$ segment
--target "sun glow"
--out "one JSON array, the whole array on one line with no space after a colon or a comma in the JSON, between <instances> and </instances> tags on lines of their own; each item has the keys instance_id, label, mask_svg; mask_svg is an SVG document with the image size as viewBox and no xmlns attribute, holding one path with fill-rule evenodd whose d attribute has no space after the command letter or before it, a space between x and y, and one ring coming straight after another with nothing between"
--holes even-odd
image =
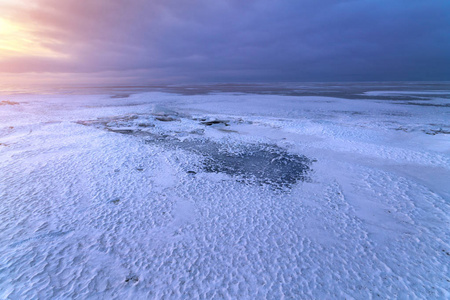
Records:
<instances>
[{"instance_id":1,"label":"sun glow","mask_svg":"<svg viewBox=\"0 0 450 300\"><path fill-rule=\"evenodd\" d=\"M4 18L0 18L0 59L3 58L19 56L30 56L53 57L64 57L65 55L49 48L49 47L44 46L44 42L49 45L58 43L54 41L43 40L37 35L35 30L30 26L12 21Z\"/></svg>"}]
</instances>

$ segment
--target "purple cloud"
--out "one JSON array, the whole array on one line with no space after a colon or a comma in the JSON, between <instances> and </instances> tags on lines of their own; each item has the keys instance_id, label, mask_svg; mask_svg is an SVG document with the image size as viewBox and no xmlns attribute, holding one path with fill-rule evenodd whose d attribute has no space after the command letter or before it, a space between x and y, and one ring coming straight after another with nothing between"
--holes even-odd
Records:
<instances>
[{"instance_id":1,"label":"purple cloud","mask_svg":"<svg viewBox=\"0 0 450 300\"><path fill-rule=\"evenodd\" d=\"M225 81L301 81L384 80L450 80L450 1L382 0L335 1L329 0L277 1L261 0L245 1L208 1L204 0L184 1L149 1L99 0L95 1L59 0L36 0L36 6L9 8L10 15L20 22L35 24L35 34L46 47L65 57L37 57L33 55L0 59L0 71L16 73L38 72L91 74L100 72L136 74L133 78L146 83L159 79L192 82Z\"/></svg>"}]
</instances>

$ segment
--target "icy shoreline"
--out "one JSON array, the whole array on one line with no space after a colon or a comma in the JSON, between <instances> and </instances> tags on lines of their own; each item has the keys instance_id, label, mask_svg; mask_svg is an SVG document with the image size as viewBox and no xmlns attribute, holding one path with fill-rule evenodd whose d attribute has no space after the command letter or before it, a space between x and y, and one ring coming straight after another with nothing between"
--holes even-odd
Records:
<instances>
[{"instance_id":1,"label":"icy shoreline","mask_svg":"<svg viewBox=\"0 0 450 300\"><path fill-rule=\"evenodd\" d=\"M365 298L449 298L450 226L449 210L450 190L450 109L448 99L438 94L431 100L389 101L389 93L384 100L354 100L330 97L239 94L180 95L154 92L113 98L109 95L24 95L0 96L0 101L14 102L0 107L0 298L193 298Z\"/></svg>"}]
</instances>

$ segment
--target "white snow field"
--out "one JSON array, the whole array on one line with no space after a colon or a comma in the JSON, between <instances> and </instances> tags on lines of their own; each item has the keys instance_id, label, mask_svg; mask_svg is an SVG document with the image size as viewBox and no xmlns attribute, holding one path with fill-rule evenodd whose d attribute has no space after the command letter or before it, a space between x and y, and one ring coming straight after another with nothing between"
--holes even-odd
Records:
<instances>
[{"instance_id":1,"label":"white snow field","mask_svg":"<svg viewBox=\"0 0 450 300\"><path fill-rule=\"evenodd\" d=\"M369 299L450 299L450 99L443 91L425 93L432 97L424 100L422 92L404 91L405 100L391 100L392 95L401 96L403 91L362 93L359 99L325 97L222 93L191 95L158 92L136 93L124 98L104 94L0 95L0 299Z\"/></svg>"}]
</instances>

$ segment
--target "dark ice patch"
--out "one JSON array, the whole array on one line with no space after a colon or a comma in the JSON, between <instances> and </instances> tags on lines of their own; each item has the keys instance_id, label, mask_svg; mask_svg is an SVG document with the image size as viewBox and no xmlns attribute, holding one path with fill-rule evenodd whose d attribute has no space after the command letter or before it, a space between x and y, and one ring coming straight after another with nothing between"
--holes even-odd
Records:
<instances>
[{"instance_id":1,"label":"dark ice patch","mask_svg":"<svg viewBox=\"0 0 450 300\"><path fill-rule=\"evenodd\" d=\"M136 275L132 274L132 275L127 276L125 280L126 283L137 283L139 281L139 277Z\"/></svg>"},{"instance_id":2,"label":"dark ice patch","mask_svg":"<svg viewBox=\"0 0 450 300\"><path fill-rule=\"evenodd\" d=\"M132 134L136 131L135 130L127 129L116 129L108 128L108 131L124 134Z\"/></svg>"},{"instance_id":3,"label":"dark ice patch","mask_svg":"<svg viewBox=\"0 0 450 300\"><path fill-rule=\"evenodd\" d=\"M313 161L305 156L290 153L282 148L275 145L261 144L241 144L231 145L219 143L207 140L199 141L192 140L178 143L180 148L198 153L204 157L201 168L204 172L215 173L224 173L234 177L241 182L260 185L267 184L276 188L290 187L299 181L304 181L308 179L307 173L311 170L310 166Z\"/></svg>"},{"instance_id":4,"label":"dark ice patch","mask_svg":"<svg viewBox=\"0 0 450 300\"><path fill-rule=\"evenodd\" d=\"M120 198L116 198L109 200L109 203L115 204L115 205L119 204L120 200Z\"/></svg>"},{"instance_id":5,"label":"dark ice patch","mask_svg":"<svg viewBox=\"0 0 450 300\"><path fill-rule=\"evenodd\" d=\"M259 184L268 184L278 188L283 187L289 187L299 181L304 181L306 178L306 173L310 170L310 166L311 161L306 157L288 153L280 148L273 146L250 146L246 145L244 151L238 154L230 153L213 152L208 154L203 169L207 172L225 173L232 176L239 176L245 181L251 182L253 181Z\"/></svg>"},{"instance_id":6,"label":"dark ice patch","mask_svg":"<svg viewBox=\"0 0 450 300\"><path fill-rule=\"evenodd\" d=\"M226 126L229 126L230 121L226 120L212 120L210 121L205 121L199 122L202 124L208 126L217 125L222 124Z\"/></svg>"},{"instance_id":7,"label":"dark ice patch","mask_svg":"<svg viewBox=\"0 0 450 300\"><path fill-rule=\"evenodd\" d=\"M431 129L421 130L425 133L429 135L446 134L450 134L450 130L446 130L441 128L437 129Z\"/></svg>"}]
</instances>

